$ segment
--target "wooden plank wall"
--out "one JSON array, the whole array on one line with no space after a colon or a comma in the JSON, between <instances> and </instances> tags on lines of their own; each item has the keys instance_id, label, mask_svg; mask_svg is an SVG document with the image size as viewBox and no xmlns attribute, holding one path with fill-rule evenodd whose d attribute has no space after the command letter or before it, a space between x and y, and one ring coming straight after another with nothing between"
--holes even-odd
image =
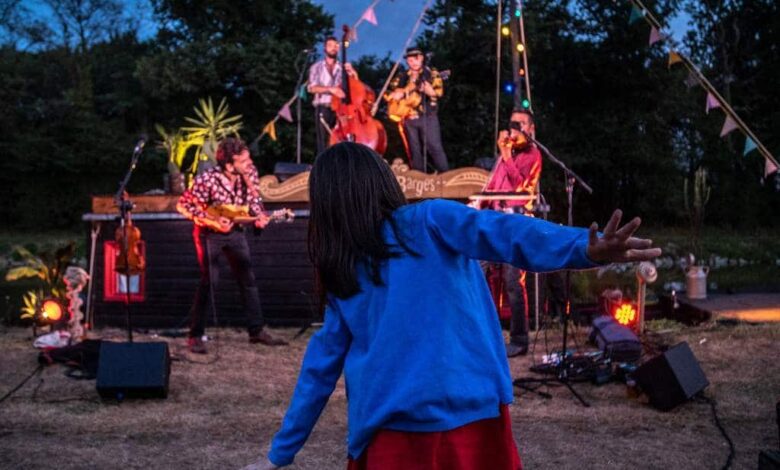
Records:
<instances>
[{"instance_id":1,"label":"wooden plank wall","mask_svg":"<svg viewBox=\"0 0 780 470\"><path fill-rule=\"evenodd\" d=\"M136 220L136 224L142 232L142 237L146 244L146 301L131 303L131 312L134 328L171 328L187 326L189 311L199 278L199 271L192 236L192 223L185 220L168 220L154 221ZM252 262L265 318L269 325L299 326L311 321L315 314L316 300L314 296L314 270L308 259L306 248L308 219L297 219L291 223L273 223L259 235L247 228L247 237L252 255ZM125 326L124 302L104 302L103 241L112 240L117 223L104 221L97 247L94 280L95 326ZM245 321L240 292L224 257L220 257L220 281L216 292L217 320L220 326L244 326ZM215 323L210 314L209 325Z\"/></svg>"}]
</instances>

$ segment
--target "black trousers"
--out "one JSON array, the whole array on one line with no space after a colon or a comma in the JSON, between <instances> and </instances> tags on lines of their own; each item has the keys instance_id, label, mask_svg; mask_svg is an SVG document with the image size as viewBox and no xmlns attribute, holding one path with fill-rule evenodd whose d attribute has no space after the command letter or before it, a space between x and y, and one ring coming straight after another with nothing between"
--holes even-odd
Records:
<instances>
[{"instance_id":1,"label":"black trousers","mask_svg":"<svg viewBox=\"0 0 780 470\"><path fill-rule=\"evenodd\" d=\"M404 130L410 150L413 169L426 172L424 154L426 151L431 158L432 164L436 171L443 172L449 169L447 157L442 145L440 127L438 118L436 114L427 114L414 119L406 119L403 124Z\"/></svg>"},{"instance_id":2,"label":"black trousers","mask_svg":"<svg viewBox=\"0 0 780 470\"><path fill-rule=\"evenodd\" d=\"M528 346L529 338L529 317L528 296L526 286L526 272L508 264L501 265L504 288L510 305L511 314L510 329L510 343L519 346Z\"/></svg>"},{"instance_id":3,"label":"black trousers","mask_svg":"<svg viewBox=\"0 0 780 470\"><path fill-rule=\"evenodd\" d=\"M224 255L239 286L247 319L248 331L252 334L261 331L264 324L259 295L251 267L250 252L244 231L238 228L226 234L218 233L196 225L193 234L201 274L199 283L190 313L190 337L199 337L204 334L208 313L212 304L212 295L216 290L219 278L219 256Z\"/></svg>"},{"instance_id":4,"label":"black trousers","mask_svg":"<svg viewBox=\"0 0 780 470\"><path fill-rule=\"evenodd\" d=\"M320 119L320 115L332 130L336 123L336 116L330 106L318 105L315 108L315 127L316 133L317 153L318 155L328 147L330 136L328 131Z\"/></svg>"}]
</instances>

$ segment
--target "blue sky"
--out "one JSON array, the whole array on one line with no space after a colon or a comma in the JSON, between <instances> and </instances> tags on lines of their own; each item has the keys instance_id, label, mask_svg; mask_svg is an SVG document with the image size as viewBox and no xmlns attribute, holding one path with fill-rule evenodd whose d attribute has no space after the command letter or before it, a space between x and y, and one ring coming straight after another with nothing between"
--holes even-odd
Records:
<instances>
[{"instance_id":1,"label":"blue sky","mask_svg":"<svg viewBox=\"0 0 780 470\"><path fill-rule=\"evenodd\" d=\"M378 21L377 27L365 21L357 29L358 41L351 44L349 53L351 59L368 54L378 55L381 59L388 54L395 60L401 53L406 40L411 31L427 0L380 0L374 11ZM322 5L326 11L334 15L335 34L338 38L340 34L342 24L353 25L373 0L311 0L316 4ZM149 0L123 0L128 15L139 23L141 37L153 36L157 28ZM687 29L688 16L680 15L670 21L670 31L675 39L680 40ZM49 8L40 0L29 0L24 4L39 16L50 17ZM425 27L423 23L418 31L418 35Z\"/></svg>"},{"instance_id":2,"label":"blue sky","mask_svg":"<svg viewBox=\"0 0 780 470\"><path fill-rule=\"evenodd\" d=\"M350 57L356 57L366 54L373 54L383 58L390 51L392 59L397 58L422 9L427 2L423 0L380 0L375 9L378 25L374 26L364 21L358 28L358 41L350 46ZM372 0L311 0L316 4L322 5L326 11L334 15L334 22L337 32L340 32L343 24L352 25L358 20L367 7L372 4ZM683 14L672 19L669 24L669 31L675 39L680 40L687 29L688 16ZM423 23L419 31L426 27ZM626 11L627 16L629 11L627 6ZM340 38L340 33L335 35Z\"/></svg>"}]
</instances>

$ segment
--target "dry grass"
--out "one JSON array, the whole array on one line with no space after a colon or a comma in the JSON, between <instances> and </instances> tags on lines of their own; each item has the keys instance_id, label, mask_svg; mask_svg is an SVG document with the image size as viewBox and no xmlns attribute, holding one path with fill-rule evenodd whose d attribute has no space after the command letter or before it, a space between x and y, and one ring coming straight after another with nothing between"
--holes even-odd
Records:
<instances>
[{"instance_id":1,"label":"dry grass","mask_svg":"<svg viewBox=\"0 0 780 470\"><path fill-rule=\"evenodd\" d=\"M307 339L295 340L290 347L277 349L247 344L244 333L233 330L219 331L219 360L209 366L180 360L193 359L184 350L182 340L171 341L177 361L173 362L169 399L106 404L98 402L93 381L77 381L64 377L61 367L49 367L0 406L0 468L143 468L239 468L264 451L280 422L295 381ZM563 388L551 388L552 401L523 393L512 408L514 430L526 468L659 468L721 468L729 450L712 422L708 406L691 402L667 414L653 410L637 398L627 398L625 386L580 384L575 387L593 406L583 409ZM711 382L708 394L717 398L722 421L738 448L734 468L755 468L759 449L776 447L778 434L774 411L780 392L780 370L779 353L780 325L724 327L712 325L673 332L670 340L688 340ZM292 469L345 469L346 403L342 381ZM0 330L0 349L3 359L0 369L0 393L4 394L34 369L36 359L28 329ZM513 375L526 376L531 358L511 359ZM121 337L121 331L103 330L99 335ZM279 335L290 339L295 330L276 330ZM214 342L209 359L215 359Z\"/></svg>"}]
</instances>

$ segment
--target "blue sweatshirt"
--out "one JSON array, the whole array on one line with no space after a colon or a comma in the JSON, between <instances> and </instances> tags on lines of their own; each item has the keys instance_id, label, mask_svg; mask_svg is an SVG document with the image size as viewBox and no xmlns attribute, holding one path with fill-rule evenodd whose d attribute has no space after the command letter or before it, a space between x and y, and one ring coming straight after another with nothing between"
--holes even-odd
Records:
<instances>
[{"instance_id":1,"label":"blue sweatshirt","mask_svg":"<svg viewBox=\"0 0 780 470\"><path fill-rule=\"evenodd\" d=\"M596 266L586 257L587 230L564 227L526 216L474 210L462 204L444 200L431 200L398 208L393 215L403 239L419 256L405 255L387 260L381 267L382 286L373 285L363 267L357 270L362 291L347 299L329 298L323 325L308 344L294 394L281 427L272 442L269 460L277 466L289 465L304 444L326 404L343 370L348 400L348 455L356 460L380 428L410 432L432 432L449 430L478 420L498 417L500 405L513 402L513 388L498 317L478 260L505 262L527 270L541 272L569 268L582 269ZM387 222L384 235L390 244L398 243Z\"/></svg>"}]
</instances>

